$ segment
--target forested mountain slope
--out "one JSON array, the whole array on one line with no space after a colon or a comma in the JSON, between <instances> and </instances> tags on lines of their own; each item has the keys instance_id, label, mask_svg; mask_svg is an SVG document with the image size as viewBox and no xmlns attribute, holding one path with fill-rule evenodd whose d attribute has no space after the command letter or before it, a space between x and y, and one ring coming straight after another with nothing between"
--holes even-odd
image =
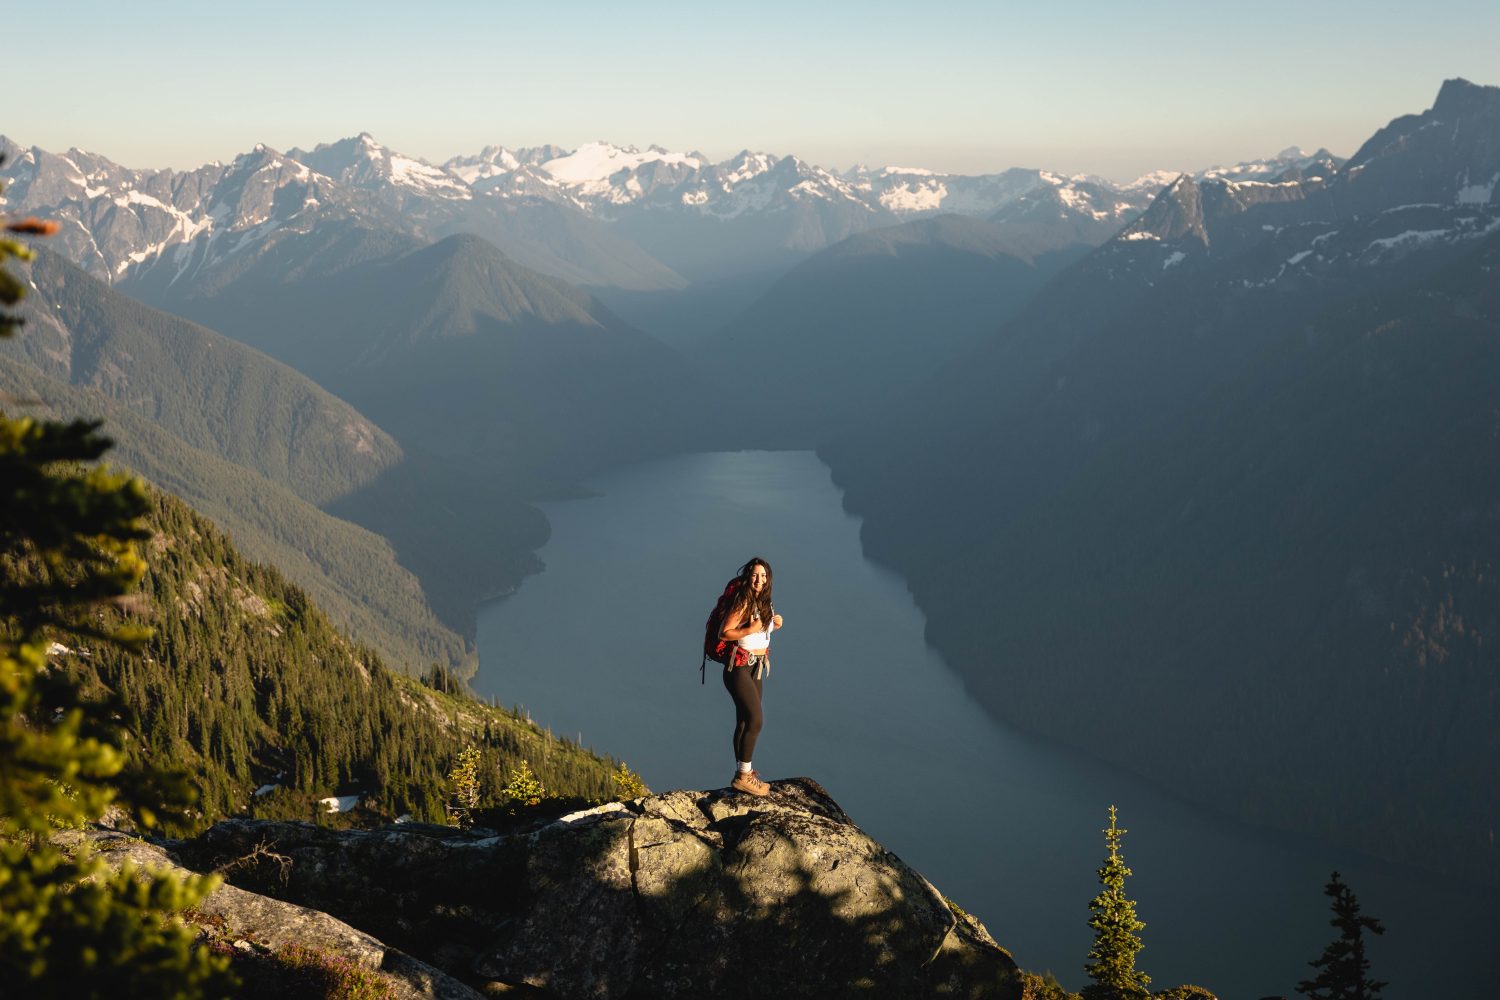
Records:
<instances>
[{"instance_id":1,"label":"forested mountain slope","mask_svg":"<svg viewBox=\"0 0 1500 1000\"><path fill-rule=\"evenodd\" d=\"M195 291L173 307L293 366L352 404L398 440L405 458L328 509L389 537L403 564L417 573L443 621L467 634L478 600L509 589L540 566L531 552L546 540L546 523L529 501L577 493L577 479L603 467L685 447L697 439L698 423L683 419L695 381L683 357L617 319L587 294L555 278L529 271L477 236L454 236L427 247L389 246L381 235L356 228L291 236L268 248L229 283Z\"/></svg>"},{"instance_id":2,"label":"forested mountain slope","mask_svg":"<svg viewBox=\"0 0 1500 1000\"><path fill-rule=\"evenodd\" d=\"M528 477L549 477L592 466L631 441L658 441L673 433L675 410L628 405L643 395L682 387L685 367L674 352L617 319L586 292L521 266L480 237L460 236L372 260L351 258L340 266L314 272L290 266L320 244L317 234L284 241L234 282L177 304L184 314L287 363L360 408L411 450L503 463L509 481L525 485Z\"/></svg>"},{"instance_id":3,"label":"forested mountain slope","mask_svg":"<svg viewBox=\"0 0 1500 1000\"><path fill-rule=\"evenodd\" d=\"M390 818L407 812L420 819L442 820L449 791L445 776L465 744L481 748L486 799L493 802L508 770L526 761L552 794L598 799L612 793L612 762L543 732L514 713L492 708L464 695L436 690L390 669L379 654L341 634L302 589L288 582L278 570L246 560L222 532L177 499L155 491L144 553L150 569L128 611L105 611L107 619L148 626L154 633L139 656L105 643L53 645L53 666L75 676L89 692L118 698L124 720L150 765L186 770L202 798L187 826L198 829L223 816L246 812L309 819L322 810L316 800L333 795L359 796L364 812ZM39 568L24 561L2 567L7 574L34 574Z\"/></svg>"},{"instance_id":4,"label":"forested mountain slope","mask_svg":"<svg viewBox=\"0 0 1500 1000\"><path fill-rule=\"evenodd\" d=\"M12 396L40 404L23 412L104 417L117 441L116 458L160 487L179 495L226 527L252 557L276 564L309 590L339 624L390 655L400 668L416 671L436 662L467 672L475 657L467 640L436 617L417 577L401 565L388 540L319 509L318 504L346 498L379 482L404 458L396 443L370 420L293 369L215 332L140 304L53 255L43 252L24 274L32 286L23 309L27 335L0 342L0 386Z\"/></svg>"},{"instance_id":5,"label":"forested mountain slope","mask_svg":"<svg viewBox=\"0 0 1500 1000\"><path fill-rule=\"evenodd\" d=\"M1491 592L1500 543L1495 387L1500 384L1500 205L1472 178L1500 176L1500 90L1450 80L1429 112L1399 119L1331 177L1268 185L1179 178L1134 225L1060 277L1019 315L916 392L825 451L872 554L900 569L929 617L929 635L988 707L1003 719L1096 752L1234 814L1489 883L1500 881L1500 786L1499 661L1489 639L1500 626Z\"/></svg>"},{"instance_id":6,"label":"forested mountain slope","mask_svg":"<svg viewBox=\"0 0 1500 1000\"><path fill-rule=\"evenodd\" d=\"M317 509L288 488L211 453L188 445L145 417L92 390L51 379L13 358L0 357L0 392L24 402L17 412L36 417L62 418L82 414L104 420L116 443L113 459L203 512L226 530L249 557L275 565L306 589L340 626L361 641L379 647L399 669L417 672L436 662L462 671L472 669L474 654L466 640L436 618L416 577L399 563L389 542L370 530Z\"/></svg>"},{"instance_id":7,"label":"forested mountain slope","mask_svg":"<svg viewBox=\"0 0 1500 1000\"><path fill-rule=\"evenodd\" d=\"M398 444L371 420L291 368L216 332L142 304L83 272L59 256L42 250L26 275L33 286L23 311L27 324L26 336L7 341L1 350L21 354L46 375L97 391L147 418L186 443L253 470L318 505L339 498L369 482L402 457Z\"/></svg>"}]
</instances>

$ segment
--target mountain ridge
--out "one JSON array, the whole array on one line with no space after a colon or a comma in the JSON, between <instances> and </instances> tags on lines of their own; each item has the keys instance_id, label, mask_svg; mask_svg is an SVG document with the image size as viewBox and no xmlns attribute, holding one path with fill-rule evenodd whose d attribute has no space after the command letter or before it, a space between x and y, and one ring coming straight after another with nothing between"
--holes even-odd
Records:
<instances>
[{"instance_id":1,"label":"mountain ridge","mask_svg":"<svg viewBox=\"0 0 1500 1000\"><path fill-rule=\"evenodd\" d=\"M872 401L900 395L940 368L1017 309L1059 271L1093 247L1085 242L1052 249L1012 227L965 216L941 215L853 235L797 264L733 321L695 345L694 356L705 370L726 358L751 357L768 373L758 390L757 438L744 446L810 447L864 418Z\"/></svg>"},{"instance_id":2,"label":"mountain ridge","mask_svg":"<svg viewBox=\"0 0 1500 1000\"><path fill-rule=\"evenodd\" d=\"M1314 834L1374 854L1495 884L1500 858L1484 836L1500 811L1487 770L1499 732L1466 707L1491 697L1493 659L1468 644L1495 625L1481 597L1494 551L1485 527L1493 442L1471 414L1489 411L1483 380L1494 377L1495 268L1500 246L1500 204L1467 193L1473 177L1489 174L1500 131L1491 109L1500 89L1455 84L1472 142L1456 147L1428 138L1456 125L1432 110L1407 118L1348 171L1273 183L1179 177L1136 222L1053 280L1019 314L856 430L821 447L872 557L902 573L927 617L929 638L998 718L1102 755L1239 818ZM1448 731L1445 712L1469 721ZM1423 670L1441 655L1452 669Z\"/></svg>"},{"instance_id":3,"label":"mountain ridge","mask_svg":"<svg viewBox=\"0 0 1500 1000\"><path fill-rule=\"evenodd\" d=\"M28 335L0 348L23 355L46 374L93 389L139 411L181 439L276 480L318 505L352 492L401 458L400 445L350 405L313 384L301 374L239 343L118 294L52 252L39 249L36 262L24 272L33 290L22 314L29 320Z\"/></svg>"},{"instance_id":4,"label":"mountain ridge","mask_svg":"<svg viewBox=\"0 0 1500 1000\"><path fill-rule=\"evenodd\" d=\"M0 343L0 381L15 398L38 401L48 412L73 412L106 419L117 442L115 456L149 481L180 496L231 530L250 554L281 566L323 603L338 622L413 671L437 662L464 673L473 670L477 657L468 639L438 621L418 579L398 563L389 541L319 508L353 501L387 479L410 458L380 426L293 369L219 333L143 305L81 271L56 254L39 249L36 261L19 272L31 287L20 313L27 321L26 334Z\"/></svg>"},{"instance_id":5,"label":"mountain ridge","mask_svg":"<svg viewBox=\"0 0 1500 1000\"><path fill-rule=\"evenodd\" d=\"M498 145L436 165L390 150L367 133L282 154L260 143L233 160L186 170L134 170L80 149L57 155L0 136L9 211L48 215L68 223L59 238L65 254L95 275L111 281L164 270L155 282L177 282L288 228L301 230L348 215L429 241L457 232L477 232L531 267L583 284L638 289L681 287L686 273L693 282L724 273L731 262L766 264L775 250L798 256L863 230L928 214L991 215L1028 196L1049 201L1074 225L1121 224L1144 207L1154 190L1150 177L1119 185L1096 177L1014 168L994 174L962 175L911 168L852 168L842 174L787 156L746 151L716 164L701 155L594 143L573 151L550 145L514 151ZM674 246L688 238L710 241L725 263L706 271L697 251L673 255ZM1288 168L1302 161L1284 154L1238 167L1241 173ZM754 256L734 255L733 240L759 241ZM734 239L706 227L708 219L729 226Z\"/></svg>"}]
</instances>

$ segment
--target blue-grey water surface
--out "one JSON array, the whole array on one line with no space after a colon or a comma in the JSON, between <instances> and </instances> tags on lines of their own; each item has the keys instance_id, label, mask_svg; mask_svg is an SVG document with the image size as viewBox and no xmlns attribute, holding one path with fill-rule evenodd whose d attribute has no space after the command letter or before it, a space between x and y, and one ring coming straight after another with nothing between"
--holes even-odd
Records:
<instances>
[{"instance_id":1,"label":"blue-grey water surface","mask_svg":"<svg viewBox=\"0 0 1500 1000\"><path fill-rule=\"evenodd\" d=\"M1066 987L1078 989L1091 936L1086 920L1104 850L1101 832L1110 803L1119 806L1131 895L1146 926L1139 962L1156 988L1196 982L1231 1000L1291 994L1333 933L1322 885L1336 868L1388 931L1369 945L1373 976L1389 981L1387 1000L1486 996L1494 919L1480 890L1286 835L1246 827L1195 807L1121 771L1017 733L991 719L966 693L960 678L923 642L923 619L899 577L864 560L857 519L846 514L826 467L810 452L739 452L690 455L636 466L591 484L600 496L547 505L553 538L540 554L547 570L480 612L478 692L526 707L537 721L629 762L654 790L721 787L732 778L732 705L713 663L703 687L698 674L703 623L727 578L751 555L763 555L773 566L775 603L787 626L775 637L756 767L767 778L808 775L822 783L861 827L927 876L945 894L980 918L1023 968L1054 971Z\"/></svg>"}]
</instances>

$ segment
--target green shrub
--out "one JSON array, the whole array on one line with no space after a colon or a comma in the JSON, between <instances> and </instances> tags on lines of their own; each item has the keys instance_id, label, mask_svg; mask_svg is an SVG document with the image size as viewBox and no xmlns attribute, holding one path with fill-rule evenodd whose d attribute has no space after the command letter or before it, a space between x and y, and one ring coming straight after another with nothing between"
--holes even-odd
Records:
<instances>
[{"instance_id":1,"label":"green shrub","mask_svg":"<svg viewBox=\"0 0 1500 1000\"><path fill-rule=\"evenodd\" d=\"M1021 983L1022 987L1021 1000L1080 1000L1077 994L1070 993L1061 984L1049 969L1041 976L1031 972L1022 971Z\"/></svg>"},{"instance_id":2,"label":"green shrub","mask_svg":"<svg viewBox=\"0 0 1500 1000\"><path fill-rule=\"evenodd\" d=\"M615 799L620 800L629 800L641 797L649 794L649 790L639 775L633 772L624 762L620 762L618 768L612 775L612 779L615 789Z\"/></svg>"},{"instance_id":3,"label":"green shrub","mask_svg":"<svg viewBox=\"0 0 1500 1000\"><path fill-rule=\"evenodd\" d=\"M390 1000L396 995L389 980L381 974L358 965L344 957L300 944L287 945L276 949L254 948L243 951L236 950L228 940L221 940L214 946L232 959L234 968L244 982L242 995L248 997L274 997L278 1000Z\"/></svg>"}]
</instances>

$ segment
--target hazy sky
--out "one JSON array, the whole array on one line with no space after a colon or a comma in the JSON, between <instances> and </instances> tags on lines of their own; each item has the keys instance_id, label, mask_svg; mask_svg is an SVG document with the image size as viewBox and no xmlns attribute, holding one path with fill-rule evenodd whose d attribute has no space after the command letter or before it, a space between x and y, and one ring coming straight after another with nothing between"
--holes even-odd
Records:
<instances>
[{"instance_id":1,"label":"hazy sky","mask_svg":"<svg viewBox=\"0 0 1500 1000\"><path fill-rule=\"evenodd\" d=\"M259 142L284 150L368 131L388 146L436 162L492 144L574 146L595 139L700 151L718 160L747 147L843 168L858 161L975 173L1024 165L1124 179L1157 168L1189 169L1269 155L1288 145L1327 146L1344 156L1391 117L1428 108L1445 77L1500 85L1500 1L1454 0L1223 4L1143 0L1027 2L692 3L339 2L262 0L247 4L6 0L0 7L9 75L0 133L56 152L77 145L135 167L188 167L232 157Z\"/></svg>"}]
</instances>

